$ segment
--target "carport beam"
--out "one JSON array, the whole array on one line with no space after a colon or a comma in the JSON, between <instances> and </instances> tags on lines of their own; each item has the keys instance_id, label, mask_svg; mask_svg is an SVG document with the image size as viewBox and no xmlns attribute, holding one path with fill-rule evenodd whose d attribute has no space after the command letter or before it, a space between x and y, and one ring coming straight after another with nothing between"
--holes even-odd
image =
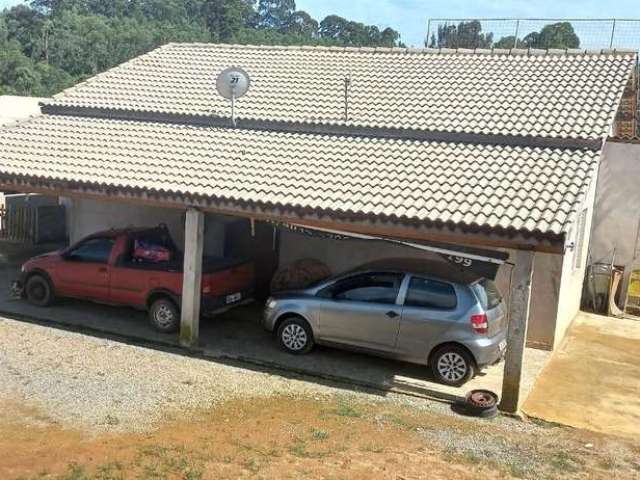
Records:
<instances>
[{"instance_id":1,"label":"carport beam","mask_svg":"<svg viewBox=\"0 0 640 480\"><path fill-rule=\"evenodd\" d=\"M184 346L193 346L198 343L200 314L202 268L204 236L204 216L203 212L191 207L186 213L185 228L185 245L183 273L183 281L181 313L180 344Z\"/></svg>"},{"instance_id":2,"label":"carport beam","mask_svg":"<svg viewBox=\"0 0 640 480\"><path fill-rule=\"evenodd\" d=\"M515 255L514 278L511 286L509 312L509 320L507 336L507 347L504 370L502 390L502 398L499 408L503 411L514 414L519 413L521 404L521 385L530 306L534 253L530 251L518 250Z\"/></svg>"}]
</instances>

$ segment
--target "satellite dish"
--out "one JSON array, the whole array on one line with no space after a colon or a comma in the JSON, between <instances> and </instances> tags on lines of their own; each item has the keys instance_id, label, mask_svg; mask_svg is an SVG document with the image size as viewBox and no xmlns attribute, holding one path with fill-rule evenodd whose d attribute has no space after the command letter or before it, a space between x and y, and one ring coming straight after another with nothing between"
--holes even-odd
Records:
<instances>
[{"instance_id":1,"label":"satellite dish","mask_svg":"<svg viewBox=\"0 0 640 480\"><path fill-rule=\"evenodd\" d=\"M247 92L250 86L250 79L247 73L243 69L236 67L232 67L224 70L217 76L216 86L218 93L223 97L229 100L233 100L242 96Z\"/></svg>"},{"instance_id":2,"label":"satellite dish","mask_svg":"<svg viewBox=\"0 0 640 480\"><path fill-rule=\"evenodd\" d=\"M250 84L250 79L247 73L239 67L232 67L226 69L219 74L216 81L216 87L219 94L223 97L231 101L231 118L233 126L236 127L235 110L235 99L242 96L248 91Z\"/></svg>"}]
</instances>

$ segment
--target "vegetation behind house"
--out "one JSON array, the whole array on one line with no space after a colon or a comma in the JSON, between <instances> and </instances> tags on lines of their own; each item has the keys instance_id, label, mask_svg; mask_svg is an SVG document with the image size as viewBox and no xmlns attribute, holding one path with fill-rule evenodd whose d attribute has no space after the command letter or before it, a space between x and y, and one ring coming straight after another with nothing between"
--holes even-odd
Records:
<instances>
[{"instance_id":1,"label":"vegetation behind house","mask_svg":"<svg viewBox=\"0 0 640 480\"><path fill-rule=\"evenodd\" d=\"M0 12L0 94L50 96L76 83L168 42L213 42L255 44L366 46L403 46L398 31L352 21L336 15L330 15L319 21L303 11L296 9L295 0L32 0ZM470 21L454 25L442 25L430 40L429 46L472 48L505 47L514 44L514 39L503 38L495 42L492 33L483 31L479 21ZM518 41L518 47L553 48L575 48L580 42L570 23L563 22L545 27L541 32L534 32Z\"/></svg>"},{"instance_id":2,"label":"vegetation behind house","mask_svg":"<svg viewBox=\"0 0 640 480\"><path fill-rule=\"evenodd\" d=\"M21 4L0 13L0 94L47 96L168 42L210 42L299 45L396 46L401 45L399 33L391 28L381 29L332 15L318 21L305 12L296 10L295 0L138 0L33 0L28 4Z\"/></svg>"}]
</instances>

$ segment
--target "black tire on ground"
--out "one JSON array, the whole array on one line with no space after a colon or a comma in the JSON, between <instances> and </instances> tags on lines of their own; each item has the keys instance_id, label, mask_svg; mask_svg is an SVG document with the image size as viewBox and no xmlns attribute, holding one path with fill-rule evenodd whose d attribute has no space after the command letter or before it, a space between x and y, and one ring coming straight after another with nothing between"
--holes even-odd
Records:
<instances>
[{"instance_id":1,"label":"black tire on ground","mask_svg":"<svg viewBox=\"0 0 640 480\"><path fill-rule=\"evenodd\" d=\"M464 409L467 415L475 416L481 418L493 418L498 415L498 407L499 396L490 390L479 390L472 390L465 395Z\"/></svg>"},{"instance_id":2,"label":"black tire on ground","mask_svg":"<svg viewBox=\"0 0 640 480\"><path fill-rule=\"evenodd\" d=\"M180 324L180 312L176 304L171 300L167 298L161 298L153 301L149 309L149 318L152 325L159 331L163 333L172 333L178 331Z\"/></svg>"},{"instance_id":3,"label":"black tire on ground","mask_svg":"<svg viewBox=\"0 0 640 480\"><path fill-rule=\"evenodd\" d=\"M294 316L288 318L282 322L278 328L277 333L278 341L281 348L288 353L300 355L310 352L314 345L313 332L307 321L301 317Z\"/></svg>"},{"instance_id":4,"label":"black tire on ground","mask_svg":"<svg viewBox=\"0 0 640 480\"><path fill-rule=\"evenodd\" d=\"M46 277L38 274L34 274L28 278L25 287L25 295L28 302L39 307L45 307L51 305L54 299L52 286Z\"/></svg>"},{"instance_id":5,"label":"black tire on ground","mask_svg":"<svg viewBox=\"0 0 640 480\"><path fill-rule=\"evenodd\" d=\"M436 380L446 385L458 387L464 384L472 378L475 374L475 363L472 357L465 348L454 345L446 345L437 349L431 357L430 362L431 371Z\"/></svg>"}]
</instances>

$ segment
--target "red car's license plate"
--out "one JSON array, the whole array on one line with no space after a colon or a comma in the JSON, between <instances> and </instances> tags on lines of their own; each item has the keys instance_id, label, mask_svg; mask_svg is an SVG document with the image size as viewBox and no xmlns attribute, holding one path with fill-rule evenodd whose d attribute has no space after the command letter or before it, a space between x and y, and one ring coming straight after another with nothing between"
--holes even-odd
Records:
<instances>
[{"instance_id":1,"label":"red car's license plate","mask_svg":"<svg viewBox=\"0 0 640 480\"><path fill-rule=\"evenodd\" d=\"M236 302L240 300L242 296L241 293L235 293L226 296L226 303L228 304Z\"/></svg>"}]
</instances>

